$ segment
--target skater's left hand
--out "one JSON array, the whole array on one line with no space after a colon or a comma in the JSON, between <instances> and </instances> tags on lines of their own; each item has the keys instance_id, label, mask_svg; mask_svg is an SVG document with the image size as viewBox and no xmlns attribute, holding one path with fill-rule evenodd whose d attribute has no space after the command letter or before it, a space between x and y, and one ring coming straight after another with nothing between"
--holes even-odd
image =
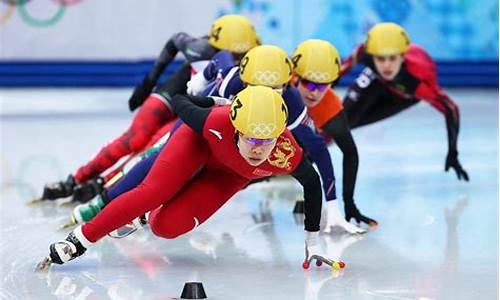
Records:
<instances>
[{"instance_id":1,"label":"skater's left hand","mask_svg":"<svg viewBox=\"0 0 500 300\"><path fill-rule=\"evenodd\" d=\"M458 160L458 152L455 150L449 150L449 151L446 158L445 169L446 173L450 168L450 167L454 169L456 173L459 180L464 179L465 181L469 181L469 177L467 173L463 168Z\"/></svg>"},{"instance_id":2,"label":"skater's left hand","mask_svg":"<svg viewBox=\"0 0 500 300\"><path fill-rule=\"evenodd\" d=\"M141 84L137 85L134 89L133 93L129 99L128 102L129 108L131 112L133 111L142 105L147 97L149 96L154 85L149 79L145 78Z\"/></svg>"}]
</instances>

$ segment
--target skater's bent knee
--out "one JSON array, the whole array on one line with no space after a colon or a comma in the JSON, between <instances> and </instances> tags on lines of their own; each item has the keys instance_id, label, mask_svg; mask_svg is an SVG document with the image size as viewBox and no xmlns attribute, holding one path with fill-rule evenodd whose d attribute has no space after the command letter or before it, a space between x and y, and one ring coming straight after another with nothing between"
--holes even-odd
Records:
<instances>
[{"instance_id":1,"label":"skater's bent knee","mask_svg":"<svg viewBox=\"0 0 500 300\"><path fill-rule=\"evenodd\" d=\"M176 238L181 235L187 232L188 231L184 231L180 232L181 231L174 229L176 228L164 228L166 227L160 228L156 228L159 226L153 226L152 224L151 229L152 231L156 236L161 237L167 239L172 239Z\"/></svg>"},{"instance_id":2,"label":"skater's bent knee","mask_svg":"<svg viewBox=\"0 0 500 300\"><path fill-rule=\"evenodd\" d=\"M157 236L162 237L168 239L173 239L186 233L194 229L199 224L196 218L189 220L189 218L182 218L185 220L176 220L172 218L169 218L164 222L155 218L150 218L150 224L152 232Z\"/></svg>"}]
</instances>

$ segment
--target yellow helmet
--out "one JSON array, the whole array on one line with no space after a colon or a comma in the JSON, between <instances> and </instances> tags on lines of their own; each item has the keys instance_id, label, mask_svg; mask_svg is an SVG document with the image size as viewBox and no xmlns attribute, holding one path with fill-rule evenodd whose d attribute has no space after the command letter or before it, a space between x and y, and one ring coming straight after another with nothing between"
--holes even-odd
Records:
<instances>
[{"instance_id":1,"label":"yellow helmet","mask_svg":"<svg viewBox=\"0 0 500 300\"><path fill-rule=\"evenodd\" d=\"M240 63L240 78L245 83L253 85L261 85L271 87L278 87L288 83L292 75L292 67L291 62L286 52L277 46L269 45L262 45L251 49L243 58Z\"/></svg>"},{"instance_id":2,"label":"yellow helmet","mask_svg":"<svg viewBox=\"0 0 500 300\"><path fill-rule=\"evenodd\" d=\"M252 24L249 19L244 16L238 15L226 15L217 19L212 25L210 34L208 40L209 44L218 49L225 50L235 53L243 54L252 48L260 44L259 39Z\"/></svg>"},{"instance_id":3,"label":"yellow helmet","mask_svg":"<svg viewBox=\"0 0 500 300\"><path fill-rule=\"evenodd\" d=\"M330 43L326 41L317 39L310 39L299 44L294 53L292 60L295 73L302 78L309 81L317 83L330 83L336 80L339 76L341 65L341 60L337 49Z\"/></svg>"},{"instance_id":4,"label":"yellow helmet","mask_svg":"<svg viewBox=\"0 0 500 300\"><path fill-rule=\"evenodd\" d=\"M262 139L276 138L285 130L288 116L288 110L281 95L269 87L259 86L248 86L237 94L231 106L230 113L230 118L233 125L237 131L248 137Z\"/></svg>"},{"instance_id":5,"label":"yellow helmet","mask_svg":"<svg viewBox=\"0 0 500 300\"><path fill-rule=\"evenodd\" d=\"M376 24L369 30L365 44L366 52L371 55L378 56L384 56L404 54L409 46L410 41L405 29L395 23L388 22Z\"/></svg>"}]
</instances>

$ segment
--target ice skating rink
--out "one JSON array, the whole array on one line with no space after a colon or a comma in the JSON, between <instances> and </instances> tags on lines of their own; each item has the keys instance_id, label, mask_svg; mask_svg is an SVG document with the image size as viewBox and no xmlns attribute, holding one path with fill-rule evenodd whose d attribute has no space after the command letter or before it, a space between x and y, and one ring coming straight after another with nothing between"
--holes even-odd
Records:
<instances>
[{"instance_id":1,"label":"ice skating rink","mask_svg":"<svg viewBox=\"0 0 500 300\"><path fill-rule=\"evenodd\" d=\"M360 166L355 198L361 211L380 222L379 228L362 236L350 236L339 231L320 236L325 250L333 258L340 258L347 264L344 270L335 272L325 266L304 271L301 266L304 256L304 233L302 216L291 214L299 189L292 179L283 179L255 185L239 194L205 224L189 234L174 240L157 239L147 229L120 240L105 238L87 251L85 256L62 266L54 266L46 273L33 273L36 263L48 254L48 244L66 236L67 231L58 231L58 226L67 221L74 206L51 202L29 207L24 202L41 193L44 183L64 178L97 151L100 146L126 129L131 117L126 104L131 89L1 89L0 93L1 139L1 228L0 239L1 278L0 299L172 299L180 296L185 281L201 281L210 299L498 299L498 90L466 89L448 89L450 96L459 104L461 111L461 126L459 138L459 158L471 178L469 183L458 181L453 171L444 172L447 143L444 117L428 105L422 103L390 119L353 131L360 155ZM341 152L333 145L331 149L336 170L338 195L341 195Z\"/></svg>"}]
</instances>

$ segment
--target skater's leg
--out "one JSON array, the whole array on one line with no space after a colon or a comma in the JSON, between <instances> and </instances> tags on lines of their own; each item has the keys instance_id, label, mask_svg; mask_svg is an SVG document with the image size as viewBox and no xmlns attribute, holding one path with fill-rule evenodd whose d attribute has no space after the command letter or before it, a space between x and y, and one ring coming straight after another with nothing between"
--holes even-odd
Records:
<instances>
[{"instance_id":1,"label":"skater's leg","mask_svg":"<svg viewBox=\"0 0 500 300\"><path fill-rule=\"evenodd\" d=\"M109 204L91 221L83 225L82 231L87 239L94 242L114 230L130 222L135 218L144 214L156 208L172 199L195 174L203 167L207 160L209 155L208 146L202 138L186 126L182 126L162 150L144 180L135 188L121 195Z\"/></svg>"},{"instance_id":2,"label":"skater's leg","mask_svg":"<svg viewBox=\"0 0 500 300\"><path fill-rule=\"evenodd\" d=\"M204 222L228 201L231 197L245 186L248 182L248 180L220 170L207 170L205 169L196 176L175 198L151 212L149 219L151 228L154 234L166 238L171 239L190 231L200 224Z\"/></svg>"},{"instance_id":3,"label":"skater's leg","mask_svg":"<svg viewBox=\"0 0 500 300\"><path fill-rule=\"evenodd\" d=\"M75 179L78 183L86 181L100 174L115 163L122 157L129 154L138 152L148 143L150 139L165 122L173 118L173 114L164 102L156 97L150 96L135 116L130 127L119 137L110 143L103 147L93 159L85 165L79 168L75 175Z\"/></svg>"}]
</instances>

